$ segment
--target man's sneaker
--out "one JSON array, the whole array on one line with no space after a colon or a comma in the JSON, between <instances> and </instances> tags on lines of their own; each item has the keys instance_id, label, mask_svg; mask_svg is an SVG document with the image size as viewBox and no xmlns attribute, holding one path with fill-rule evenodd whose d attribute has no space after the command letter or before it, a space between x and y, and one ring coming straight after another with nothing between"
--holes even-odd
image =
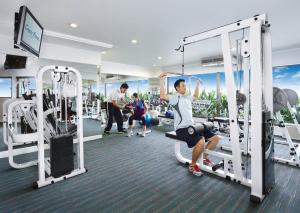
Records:
<instances>
[{"instance_id":1,"label":"man's sneaker","mask_svg":"<svg viewBox=\"0 0 300 213\"><path fill-rule=\"evenodd\" d=\"M146 135L146 131L143 130L141 134L142 137L145 137Z\"/></svg>"},{"instance_id":2,"label":"man's sneaker","mask_svg":"<svg viewBox=\"0 0 300 213\"><path fill-rule=\"evenodd\" d=\"M123 134L128 132L124 129L120 131L118 131L118 134Z\"/></svg>"},{"instance_id":3,"label":"man's sneaker","mask_svg":"<svg viewBox=\"0 0 300 213\"><path fill-rule=\"evenodd\" d=\"M129 131L128 129L127 136L127 137L131 137L133 135L133 131L131 130Z\"/></svg>"},{"instance_id":4,"label":"man's sneaker","mask_svg":"<svg viewBox=\"0 0 300 213\"><path fill-rule=\"evenodd\" d=\"M104 131L104 135L110 135L110 132L108 131Z\"/></svg>"},{"instance_id":5,"label":"man's sneaker","mask_svg":"<svg viewBox=\"0 0 300 213\"><path fill-rule=\"evenodd\" d=\"M206 158L204 159L203 160L203 164L207 166L212 167L214 166L214 163L212 162L207 158Z\"/></svg>"},{"instance_id":6,"label":"man's sneaker","mask_svg":"<svg viewBox=\"0 0 300 213\"><path fill-rule=\"evenodd\" d=\"M198 165L196 164L192 166L190 163L189 167L189 171L193 174L197 176L202 176L203 174L200 169Z\"/></svg>"}]
</instances>

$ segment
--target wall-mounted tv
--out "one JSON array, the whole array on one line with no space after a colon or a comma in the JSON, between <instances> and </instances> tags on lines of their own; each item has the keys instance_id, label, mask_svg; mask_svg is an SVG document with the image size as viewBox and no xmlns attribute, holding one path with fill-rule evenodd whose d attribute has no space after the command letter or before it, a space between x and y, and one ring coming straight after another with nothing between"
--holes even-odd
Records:
<instances>
[{"instance_id":1,"label":"wall-mounted tv","mask_svg":"<svg viewBox=\"0 0 300 213\"><path fill-rule=\"evenodd\" d=\"M21 6L19 11L20 12L15 14L15 29L14 42L15 46L16 46L22 49L30 52L38 57L39 57L41 45L43 34L43 28L41 25L29 10L26 6Z\"/></svg>"}]
</instances>

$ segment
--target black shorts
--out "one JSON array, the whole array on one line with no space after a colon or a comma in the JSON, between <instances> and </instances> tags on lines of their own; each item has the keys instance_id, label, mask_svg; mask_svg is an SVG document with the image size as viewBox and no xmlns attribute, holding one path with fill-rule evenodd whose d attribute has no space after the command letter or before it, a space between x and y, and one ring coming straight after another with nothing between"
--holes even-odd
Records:
<instances>
[{"instance_id":1,"label":"black shorts","mask_svg":"<svg viewBox=\"0 0 300 213\"><path fill-rule=\"evenodd\" d=\"M208 130L206 130L202 133L199 133L194 136L190 136L188 133L188 128L181 128L176 130L176 134L179 139L185 141L187 144L189 148L191 148L195 146L199 141L200 140L204 137L206 141L215 135L212 131Z\"/></svg>"}]
</instances>

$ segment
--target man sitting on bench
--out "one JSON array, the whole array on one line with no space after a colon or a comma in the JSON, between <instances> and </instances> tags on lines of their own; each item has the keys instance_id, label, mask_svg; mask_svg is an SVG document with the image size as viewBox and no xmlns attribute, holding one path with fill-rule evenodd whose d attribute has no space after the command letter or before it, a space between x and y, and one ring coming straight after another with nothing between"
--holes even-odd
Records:
<instances>
[{"instance_id":1,"label":"man sitting on bench","mask_svg":"<svg viewBox=\"0 0 300 213\"><path fill-rule=\"evenodd\" d=\"M197 134L194 136L189 136L187 128L194 124L192 113L192 103L193 99L199 98L201 81L199 79L197 82L193 97L185 95L186 91L186 85L184 79L179 79L175 82L174 86L177 93L173 95L167 95L165 89L165 79L168 74L162 73L160 76L160 98L164 100L169 101L169 103L174 109L174 126L178 139L182 140L186 142L189 148L193 148L192 155L192 160L189 166L189 171L193 174L198 176L202 176L202 173L199 167L196 163L199 158L205 149L214 150L219 141L220 137L207 129L203 134ZM213 164L208 158L208 156L205 152L203 158L203 163L208 166L213 166ZM205 148L205 145L205 140L209 142L207 144Z\"/></svg>"}]
</instances>

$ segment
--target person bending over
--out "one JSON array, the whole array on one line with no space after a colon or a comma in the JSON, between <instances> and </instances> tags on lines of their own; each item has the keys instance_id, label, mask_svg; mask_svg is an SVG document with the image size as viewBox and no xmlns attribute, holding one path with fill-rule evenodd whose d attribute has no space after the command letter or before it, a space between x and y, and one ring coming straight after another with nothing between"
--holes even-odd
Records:
<instances>
[{"instance_id":1,"label":"person bending over","mask_svg":"<svg viewBox=\"0 0 300 213\"><path fill-rule=\"evenodd\" d=\"M129 87L127 83L123 83L120 87L120 89L115 89L117 90L112 91L108 97L107 102L108 120L107 125L105 129L104 134L105 134L109 135L112 127L113 119L114 117L117 124L118 130L119 133L123 133L127 132L123 129L123 120L121 110L119 109L123 107L118 104L121 102L125 104L126 104L125 99L125 94L127 91Z\"/></svg>"},{"instance_id":2,"label":"person bending over","mask_svg":"<svg viewBox=\"0 0 300 213\"><path fill-rule=\"evenodd\" d=\"M160 98L164 100L169 101L169 104L173 107L174 111L174 127L178 138L186 142L189 148L193 148L192 155L192 160L189 166L189 170L193 175L201 176L202 172L196 163L199 158L204 151L205 148L205 140L209 141L206 146L207 149L214 150L219 141L220 137L208 130L201 134L200 133L195 136L190 136L187 129L189 126L194 124L192 113L192 100L199 98L200 91L199 93L201 82L199 79L197 82L193 97L185 95L186 91L186 85L184 79L180 79L175 82L174 87L177 93L173 95L167 95L165 89L165 79L167 74L160 74ZM208 155L204 153L203 159L203 163L208 166L213 166L213 163L208 159Z\"/></svg>"},{"instance_id":3,"label":"person bending over","mask_svg":"<svg viewBox=\"0 0 300 213\"><path fill-rule=\"evenodd\" d=\"M138 94L136 93L134 93L133 96L134 99L132 103L132 107L134 111L133 115L129 117L129 125L128 132L127 136L129 137L133 135L132 128L133 124L133 120L141 120L142 122L143 128L142 133L142 137L145 137L146 133L146 121L145 116L147 111L147 107L143 99L138 98Z\"/></svg>"}]
</instances>

